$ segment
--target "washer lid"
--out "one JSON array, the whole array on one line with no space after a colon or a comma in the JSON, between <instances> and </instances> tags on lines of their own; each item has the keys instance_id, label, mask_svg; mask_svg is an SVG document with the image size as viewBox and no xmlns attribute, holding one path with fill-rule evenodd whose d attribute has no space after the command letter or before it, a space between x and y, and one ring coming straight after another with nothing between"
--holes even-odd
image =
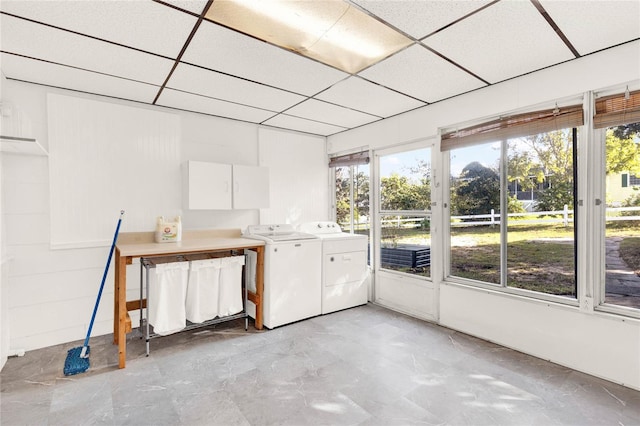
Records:
<instances>
[{"instance_id":1,"label":"washer lid","mask_svg":"<svg viewBox=\"0 0 640 426\"><path fill-rule=\"evenodd\" d=\"M307 233L296 231L292 224L283 224L281 225L255 225L249 226L244 234L244 237L261 239L267 241L291 241L300 240L317 239L317 236Z\"/></svg>"}]
</instances>

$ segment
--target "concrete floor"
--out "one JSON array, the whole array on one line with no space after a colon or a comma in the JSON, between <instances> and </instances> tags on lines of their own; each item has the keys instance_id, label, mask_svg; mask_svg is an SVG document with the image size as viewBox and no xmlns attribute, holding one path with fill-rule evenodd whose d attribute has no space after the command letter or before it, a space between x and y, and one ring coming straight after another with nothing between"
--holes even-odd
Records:
<instances>
[{"instance_id":1,"label":"concrete floor","mask_svg":"<svg viewBox=\"0 0 640 426\"><path fill-rule=\"evenodd\" d=\"M133 333L129 336L127 368L117 369L117 348L111 344L111 335L91 339L91 368L85 373L65 378L62 371L67 349L82 345L82 341L29 352L23 357L9 359L1 374L1 425L47 424L52 425L126 424L139 425L308 425L406 425L640 425L640 392L378 307L368 305L261 332L251 328L245 333L243 320L151 340L151 356L144 357L144 343Z\"/></svg>"}]
</instances>

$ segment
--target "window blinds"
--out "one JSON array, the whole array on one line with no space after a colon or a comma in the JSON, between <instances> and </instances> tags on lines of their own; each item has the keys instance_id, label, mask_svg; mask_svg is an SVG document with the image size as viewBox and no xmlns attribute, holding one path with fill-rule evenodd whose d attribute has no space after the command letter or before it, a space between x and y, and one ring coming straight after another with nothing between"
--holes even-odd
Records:
<instances>
[{"instance_id":1,"label":"window blinds","mask_svg":"<svg viewBox=\"0 0 640 426\"><path fill-rule=\"evenodd\" d=\"M584 124L583 109L582 104L526 113L501 118L463 129L444 133L441 136L441 151L446 151L493 141L497 141L542 133L560 129L577 127Z\"/></svg>"},{"instance_id":2,"label":"window blinds","mask_svg":"<svg viewBox=\"0 0 640 426\"><path fill-rule=\"evenodd\" d=\"M340 167L353 165L368 164L370 160L368 152L362 152L349 154L330 158L329 163L329 167Z\"/></svg>"},{"instance_id":3,"label":"window blinds","mask_svg":"<svg viewBox=\"0 0 640 426\"><path fill-rule=\"evenodd\" d=\"M605 97L595 100L594 128L602 128L640 122L640 91L629 92L628 100L624 93Z\"/></svg>"}]
</instances>

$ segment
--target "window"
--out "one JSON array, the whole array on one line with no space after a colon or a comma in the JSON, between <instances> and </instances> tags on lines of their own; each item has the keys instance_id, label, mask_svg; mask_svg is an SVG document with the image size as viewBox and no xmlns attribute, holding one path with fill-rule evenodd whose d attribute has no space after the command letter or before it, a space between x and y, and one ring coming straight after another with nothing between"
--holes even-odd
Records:
<instances>
[{"instance_id":1,"label":"window","mask_svg":"<svg viewBox=\"0 0 640 426\"><path fill-rule=\"evenodd\" d=\"M450 243L450 263L451 275L500 285L501 276L500 259L500 178L499 170L500 143L488 143L453 150L450 154L450 210L451 214Z\"/></svg>"},{"instance_id":2,"label":"window","mask_svg":"<svg viewBox=\"0 0 640 426\"><path fill-rule=\"evenodd\" d=\"M570 129L564 129L507 140L507 182L517 179L527 183L536 196L528 203L507 197L506 285L513 288L517 288L555 295L576 297L575 246L574 200L575 186L574 172L575 168L574 148L577 141L577 133Z\"/></svg>"},{"instance_id":3,"label":"window","mask_svg":"<svg viewBox=\"0 0 640 426\"><path fill-rule=\"evenodd\" d=\"M625 308L640 309L640 192L637 187L640 183L640 111L640 92L620 94L596 100L596 115L594 119L594 126L602 129L599 134L602 148L604 152L602 169L605 173L604 180L606 211L602 218L604 255L600 262L604 269L604 285L601 289L600 300L607 304Z\"/></svg>"},{"instance_id":4,"label":"window","mask_svg":"<svg viewBox=\"0 0 640 426\"><path fill-rule=\"evenodd\" d=\"M448 275L515 292L527 291L528 295L560 296L575 299L577 293L575 220L574 216L577 126L582 125L582 106L578 105L503 118L465 129L443 134L441 146L444 151L449 151L450 179L450 246Z\"/></svg>"},{"instance_id":5,"label":"window","mask_svg":"<svg viewBox=\"0 0 640 426\"><path fill-rule=\"evenodd\" d=\"M431 268L431 158L431 148L422 148L379 156L379 177L378 188L380 196L380 208L378 216L380 231L380 268L388 270L429 277Z\"/></svg>"},{"instance_id":6,"label":"window","mask_svg":"<svg viewBox=\"0 0 640 426\"><path fill-rule=\"evenodd\" d=\"M335 215L336 221L345 232L369 235L370 223L369 198L369 160L368 153L360 153L332 158L329 165L334 168L335 184Z\"/></svg>"}]
</instances>

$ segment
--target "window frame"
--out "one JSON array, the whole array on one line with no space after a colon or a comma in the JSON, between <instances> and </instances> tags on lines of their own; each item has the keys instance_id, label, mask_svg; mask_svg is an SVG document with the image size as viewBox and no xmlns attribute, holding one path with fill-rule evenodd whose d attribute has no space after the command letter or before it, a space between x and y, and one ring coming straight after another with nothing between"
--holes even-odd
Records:
<instances>
[{"instance_id":1,"label":"window frame","mask_svg":"<svg viewBox=\"0 0 640 426\"><path fill-rule=\"evenodd\" d=\"M427 138L403 144L382 148L373 152L375 176L370 182L370 194L374 195L374 210L372 216L373 225L372 244L373 253L372 254L374 270L377 274L387 274L404 277L415 280L432 282L433 278L433 266L431 268L429 276L425 276L397 271L390 269L382 268L380 256L382 241L381 217L392 215L407 216L430 217L433 224L434 213L432 209L426 210L382 210L381 205L381 199L380 186L381 182L380 161L380 157L423 149L430 149L430 157L432 165L431 182L431 206L433 206L435 189L435 179L436 171L433 166L434 162L434 157L437 153L436 148L436 139L432 138ZM431 264L433 265L434 260L432 255ZM433 238L432 232L430 231L432 242ZM376 182L372 186L371 182Z\"/></svg>"},{"instance_id":2,"label":"window frame","mask_svg":"<svg viewBox=\"0 0 640 426\"><path fill-rule=\"evenodd\" d=\"M500 246L501 284L495 284L451 275L451 251L450 238L451 234L450 179L443 179L442 190L445 210L442 220L442 225L445 237L443 260L443 283L448 283L485 289L511 295L576 307L582 306L581 298L586 294L585 287L586 275L583 263L589 263L579 261L588 243L584 237L586 233L587 220L581 219L574 224L575 245L574 254L576 281L576 298L522 289L508 286L506 278L507 271L506 260L507 225L505 220L501 220L500 230ZM574 210L575 218L586 215L583 208L587 185L586 162L587 155L582 154L574 158ZM500 161L501 211L501 219L503 214L508 214L507 207L508 188L506 180L507 168L506 146L508 141L506 137L492 141L501 143ZM475 138L471 138L472 143L459 143L445 142L448 146L443 146L442 136L446 134L453 135L465 126L460 124L453 129L451 127L441 129L440 149L442 153L442 162L447 165L445 173L449 173L451 157L451 151L457 148L476 145ZM591 111L584 96L579 101L582 106L584 122L581 126L572 126L578 130L575 147L579 153L585 153L591 132L585 131L591 122L588 116ZM569 123L576 119L575 110L578 101L574 98L563 101L573 110ZM483 128L483 123L499 122L500 118L492 121L486 120L482 121L476 120L469 128ZM527 115L526 111L513 116L520 117ZM515 133L509 129L509 134ZM558 107L556 102L554 109Z\"/></svg>"},{"instance_id":3,"label":"window frame","mask_svg":"<svg viewBox=\"0 0 640 426\"><path fill-rule=\"evenodd\" d=\"M594 278L588 284L587 291L589 291L581 308L605 314L611 314L640 319L640 309L606 302L606 234L607 228L606 215L607 206L605 201L607 188L606 179L606 132L608 128L623 124L629 124L625 116L624 122L607 121L606 126L594 124L590 135L589 146L591 147L589 167L593 172L589 176L591 180L588 186L593 190L587 199L588 211L593 232L589 236L588 244L589 248L588 258L593 259L587 273ZM615 87L602 92L589 92L589 105L596 114L596 105L604 99L621 98L628 89L628 87ZM638 113L636 106L631 116L638 120ZM629 172L625 172L620 175L626 175L628 188L630 180ZM640 94L640 90L632 92L637 98ZM619 117L621 111L617 111Z\"/></svg>"}]
</instances>

